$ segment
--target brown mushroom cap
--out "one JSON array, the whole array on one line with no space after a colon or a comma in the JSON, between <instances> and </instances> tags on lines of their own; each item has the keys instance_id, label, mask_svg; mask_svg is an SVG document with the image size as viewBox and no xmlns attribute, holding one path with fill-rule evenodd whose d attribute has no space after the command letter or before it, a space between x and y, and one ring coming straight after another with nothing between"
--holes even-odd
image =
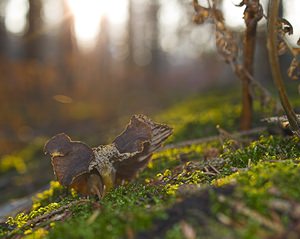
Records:
<instances>
[{"instance_id":1,"label":"brown mushroom cap","mask_svg":"<svg viewBox=\"0 0 300 239\"><path fill-rule=\"evenodd\" d=\"M116 177L117 181L121 182L123 180L130 180L136 176L137 172L144 168L150 160L153 152L161 146L162 142L166 140L172 133L172 128L166 125L157 123L153 121L147 117L143 115L134 115L131 119L127 127L113 142L120 153L131 153L133 157L128 157L127 159L120 161L114 162L114 166L116 170Z\"/></svg>"},{"instance_id":2,"label":"brown mushroom cap","mask_svg":"<svg viewBox=\"0 0 300 239\"><path fill-rule=\"evenodd\" d=\"M52 138L46 143L44 148L45 152L50 154L52 158L51 159L54 172L58 180L62 185L66 186L70 186L75 178L85 173L89 173L89 164L93 159L94 155L92 149L84 143L70 140L70 137L63 133L57 135Z\"/></svg>"}]
</instances>

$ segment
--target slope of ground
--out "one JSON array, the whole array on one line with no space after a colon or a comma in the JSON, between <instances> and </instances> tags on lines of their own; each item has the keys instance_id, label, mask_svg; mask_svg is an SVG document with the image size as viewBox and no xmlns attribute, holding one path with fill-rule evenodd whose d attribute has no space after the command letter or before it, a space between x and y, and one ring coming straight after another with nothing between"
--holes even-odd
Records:
<instances>
[{"instance_id":1,"label":"slope of ground","mask_svg":"<svg viewBox=\"0 0 300 239\"><path fill-rule=\"evenodd\" d=\"M80 198L75 191L67 191L56 182L52 182L49 189L34 196L31 210L10 218L0 225L0 235L5 238L176 238L295 238L300 232L300 188L296 186L300 179L300 140L295 137L279 135L271 135L266 131L244 134L229 134L224 129L230 132L238 130L238 117L240 109L238 96L232 93L215 92L214 94L198 96L181 103L156 116L156 120L174 126L174 134L168 142L169 146L155 154L152 161L136 180L111 191L99 202L93 198ZM263 116L262 110L256 105L257 119ZM194 138L204 138L200 141L183 143ZM211 139L210 135L219 135ZM217 130L216 125L221 125Z\"/></svg>"}]
</instances>

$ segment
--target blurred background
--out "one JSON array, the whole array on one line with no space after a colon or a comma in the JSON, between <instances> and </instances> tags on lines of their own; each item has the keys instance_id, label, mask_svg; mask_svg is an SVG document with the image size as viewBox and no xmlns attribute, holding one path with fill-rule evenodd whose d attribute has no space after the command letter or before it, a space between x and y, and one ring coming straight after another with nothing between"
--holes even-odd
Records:
<instances>
[{"instance_id":1,"label":"blurred background","mask_svg":"<svg viewBox=\"0 0 300 239\"><path fill-rule=\"evenodd\" d=\"M214 87L232 87L239 84L231 70L215 52L215 39L213 26L208 22L200 26L192 23L193 9L191 0L19 0L0 0L0 178L1 202L13 197L20 196L33 192L51 179L53 175L50 163L42 154L42 147L47 138L57 133L64 132L93 145L108 142L112 134L116 135L121 131L131 114L137 113L154 114L173 104L193 94L198 94ZM256 64L256 79L267 84L271 81L265 47L265 20L261 20L259 27ZM239 36L243 31L244 25L242 17L244 8L234 6L242 0L219 0L219 5L224 12L226 24ZM295 44L300 33L300 23L297 17L300 7L300 0L283 1L282 13L294 26L294 35L289 38L291 44ZM261 1L266 13L267 1ZM207 0L198 2L207 7ZM18 194L11 192L12 188L18 190Z\"/></svg>"}]
</instances>

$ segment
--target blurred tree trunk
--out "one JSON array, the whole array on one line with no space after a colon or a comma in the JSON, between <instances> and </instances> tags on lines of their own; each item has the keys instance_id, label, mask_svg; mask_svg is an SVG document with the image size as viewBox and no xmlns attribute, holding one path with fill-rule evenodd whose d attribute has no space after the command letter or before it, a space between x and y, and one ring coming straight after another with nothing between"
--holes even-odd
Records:
<instances>
[{"instance_id":1,"label":"blurred tree trunk","mask_svg":"<svg viewBox=\"0 0 300 239\"><path fill-rule=\"evenodd\" d=\"M42 29L42 25L41 14L42 4L41 0L28 0L29 4L28 19L28 29L26 33L24 34L25 52L25 57L37 59L41 57L41 53L40 49L41 39L40 41L41 36L40 34Z\"/></svg>"},{"instance_id":2,"label":"blurred tree trunk","mask_svg":"<svg viewBox=\"0 0 300 239\"><path fill-rule=\"evenodd\" d=\"M133 56L134 46L134 9L133 9L134 7L133 0L128 0L128 37L128 52L127 63L130 67L131 66L134 64Z\"/></svg>"},{"instance_id":3,"label":"blurred tree trunk","mask_svg":"<svg viewBox=\"0 0 300 239\"><path fill-rule=\"evenodd\" d=\"M110 71L111 55L109 51L110 46L109 37L109 26L108 21L106 17L102 17L101 24L101 31L99 34L98 48L99 52L94 55L96 62L98 62L99 66L97 67L98 66L94 67L99 70L98 71L100 74L100 81L104 82L105 83L111 83L110 76Z\"/></svg>"},{"instance_id":4,"label":"blurred tree trunk","mask_svg":"<svg viewBox=\"0 0 300 239\"><path fill-rule=\"evenodd\" d=\"M7 39L6 27L5 29L4 19L0 18L0 56L1 56L5 55L6 51Z\"/></svg>"},{"instance_id":5,"label":"blurred tree trunk","mask_svg":"<svg viewBox=\"0 0 300 239\"><path fill-rule=\"evenodd\" d=\"M76 47L75 46L76 42L72 35L72 28L74 21L73 15L71 13L65 0L60 0L63 8L63 13L64 19L62 23L60 28L58 44L59 50L56 57L57 59L56 61L60 71L61 76L65 83L65 87L72 92L74 85L74 75L72 71L73 65L74 60L73 59L76 55L75 51Z\"/></svg>"},{"instance_id":6,"label":"blurred tree trunk","mask_svg":"<svg viewBox=\"0 0 300 239\"><path fill-rule=\"evenodd\" d=\"M73 16L70 12L67 5L66 1L62 0L59 1L62 1L63 13L63 17L64 15L65 19L62 24L60 35L60 41L62 53L64 57L68 57L71 55L72 55L74 48L74 43L72 35L72 26L74 22L74 20Z\"/></svg>"},{"instance_id":7,"label":"blurred tree trunk","mask_svg":"<svg viewBox=\"0 0 300 239\"><path fill-rule=\"evenodd\" d=\"M159 84L159 76L161 65L161 54L159 48L159 33L158 12L160 7L159 3L160 2L156 0L152 0L150 5L149 8L147 16L148 20L147 22L148 24L147 31L149 35L147 40L150 40L149 44L151 49L151 65L150 63L148 67L150 68L149 76L152 78L147 80L150 89L156 89ZM154 72L154 77L153 75Z\"/></svg>"},{"instance_id":8,"label":"blurred tree trunk","mask_svg":"<svg viewBox=\"0 0 300 239\"><path fill-rule=\"evenodd\" d=\"M160 7L159 3L160 2L156 0L152 0L151 3L151 5L149 7L149 13L148 11L149 19L148 23L149 25L149 30L151 35L149 36L150 40L151 49L152 53L152 64L155 68L156 67L159 65L160 53L159 55L159 36L158 13Z\"/></svg>"},{"instance_id":9,"label":"blurred tree trunk","mask_svg":"<svg viewBox=\"0 0 300 239\"><path fill-rule=\"evenodd\" d=\"M5 15L4 15L0 17L0 55L3 56L7 54L8 54L8 37L7 30L5 24ZM2 13L6 14L5 11L6 4L8 3L8 0L2 0L0 1L0 5L2 12Z\"/></svg>"}]
</instances>

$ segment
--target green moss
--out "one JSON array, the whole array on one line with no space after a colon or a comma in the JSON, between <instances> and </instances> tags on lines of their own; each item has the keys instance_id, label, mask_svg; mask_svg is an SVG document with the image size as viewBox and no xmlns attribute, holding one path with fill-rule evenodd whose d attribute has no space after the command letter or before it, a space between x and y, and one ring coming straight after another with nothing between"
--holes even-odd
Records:
<instances>
[{"instance_id":1,"label":"green moss","mask_svg":"<svg viewBox=\"0 0 300 239\"><path fill-rule=\"evenodd\" d=\"M230 141L224 145L224 153L220 156L226 160L226 164L222 170L223 174L231 174L233 168L246 168L261 161L280 160L291 158L296 158L300 157L300 144L299 146L300 139L297 137L291 137L285 138L277 136L261 136L259 140L252 142L249 146L235 150L232 149Z\"/></svg>"},{"instance_id":2,"label":"green moss","mask_svg":"<svg viewBox=\"0 0 300 239\"><path fill-rule=\"evenodd\" d=\"M223 185L229 183L234 179L235 183L235 189L233 194L227 197L227 201L223 201L221 202L216 199L219 195L214 195L215 204L213 208L215 214L221 213L226 215L230 219L243 225L241 228L233 228L238 234L238 238L265 238L268 233L274 235L275 231L269 230L263 227L255 216L250 216L246 213L234 209L234 204L241 204L248 211L259 214L272 222L272 210L270 203L275 199L281 199L287 202L300 202L300 188L297 186L300 179L300 164L293 161L295 160L285 160L287 161L273 162L260 162L256 165L253 165L249 170L234 174L214 181L213 185ZM289 228L293 220L287 215L280 217L282 226L283 225L287 228ZM273 191L277 191L274 195ZM274 211L273 214L278 213Z\"/></svg>"},{"instance_id":3,"label":"green moss","mask_svg":"<svg viewBox=\"0 0 300 239\"><path fill-rule=\"evenodd\" d=\"M169 140L169 142L179 142L183 140L199 138L211 135L215 135L218 133L215 126L219 125L230 132L238 130L240 125L241 101L240 90L236 88L228 89L210 90L209 93L203 93L192 97L180 103L177 102L174 106L165 111L156 117L157 120L170 124L174 129L174 134ZM253 104L254 111L253 122L253 126L261 125L260 119L266 117L273 116L276 103L274 99L269 99L268 104L261 104L261 99L259 94ZM298 96L293 98L299 103Z\"/></svg>"},{"instance_id":4,"label":"green moss","mask_svg":"<svg viewBox=\"0 0 300 239\"><path fill-rule=\"evenodd\" d=\"M285 198L289 198L296 201L300 201L300 189L297 185L300 179L300 165L295 163L291 160L287 160L286 162L277 162L275 163L263 162L255 166L248 171L244 173L237 177L237 181L240 186L241 184L240 190L243 194L245 198L248 205L253 206L260 205L264 203L269 197L269 192L272 188L276 188L280 192L280 196ZM264 207L260 211L264 211L268 209Z\"/></svg>"},{"instance_id":5,"label":"green moss","mask_svg":"<svg viewBox=\"0 0 300 239\"><path fill-rule=\"evenodd\" d=\"M164 183L164 189L167 194L171 195L175 195L176 192L178 188L182 185L189 185L194 184L192 185L197 185L205 182L207 178L205 174L200 170L194 169L196 170L187 170L189 163L186 164L187 167L182 168L182 170L175 172L170 171L169 169L165 170L161 175L161 173L156 176Z\"/></svg>"},{"instance_id":6,"label":"green moss","mask_svg":"<svg viewBox=\"0 0 300 239\"><path fill-rule=\"evenodd\" d=\"M162 217L164 216L163 210L163 204L168 201L163 200L163 195L164 195L159 187L147 186L140 184L130 184L126 186L121 186L108 193L105 198L101 201L100 212L98 216L93 220L91 220L95 211L85 205L82 205L75 209L72 219L62 224L56 225L49 233L48 238L100 238L119 238L127 234L148 228L151 225L153 218Z\"/></svg>"},{"instance_id":7,"label":"green moss","mask_svg":"<svg viewBox=\"0 0 300 239\"><path fill-rule=\"evenodd\" d=\"M168 230L165 236L165 239L181 239L186 237L183 234L179 224L175 224L170 230Z\"/></svg>"},{"instance_id":8,"label":"green moss","mask_svg":"<svg viewBox=\"0 0 300 239\"><path fill-rule=\"evenodd\" d=\"M153 155L152 159L148 165L147 169L144 170L139 176L139 180L143 181L150 178L154 178L158 173L162 173L163 170L165 170L176 167L184 162L198 160L203 158L206 151L211 148L221 148L220 142L214 141L209 143L195 144L188 146L177 148L168 149L158 152Z\"/></svg>"},{"instance_id":9,"label":"green moss","mask_svg":"<svg viewBox=\"0 0 300 239\"><path fill-rule=\"evenodd\" d=\"M200 96L199 95L176 105L163 113L157 117L158 120L170 124L174 129L174 133L170 141L177 142L188 139L192 139L210 135L217 134L216 125L220 125L227 129L237 129L238 125L238 119L240 112L240 107L238 99L238 95L234 92L230 94L225 95L217 91L212 94L204 94Z\"/></svg>"}]
</instances>

